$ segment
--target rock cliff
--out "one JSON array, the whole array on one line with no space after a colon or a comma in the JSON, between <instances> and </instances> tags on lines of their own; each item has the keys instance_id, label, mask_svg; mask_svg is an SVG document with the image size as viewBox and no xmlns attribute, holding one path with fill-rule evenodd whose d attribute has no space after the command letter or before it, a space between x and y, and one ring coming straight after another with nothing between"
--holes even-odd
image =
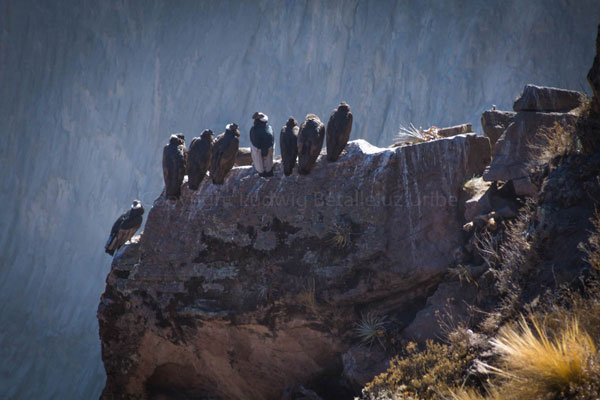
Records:
<instances>
[{"instance_id":1,"label":"rock cliff","mask_svg":"<svg viewBox=\"0 0 600 400\"><path fill-rule=\"evenodd\" d=\"M96 311L111 260L102 250L112 223L138 197L148 210L162 188L160 153L170 133L183 132L189 139L208 127L219 133L232 120L242 126L242 146L249 146L250 115L259 109L269 114L276 133L290 115L300 119L312 111L325 118L341 99L350 102L356 117L352 135L383 147L391 143L400 125L447 126L470 121L476 131L480 112L496 103L499 109L510 109L514 97L527 82L580 90L594 54L594 39L598 22L598 0L496 1L457 0L445 1L355 0L243 1L0 0L0 93L0 163L3 172L0 176L0 327L0 394L9 399L90 399L99 397L106 380L101 358Z\"/></svg>"},{"instance_id":2,"label":"rock cliff","mask_svg":"<svg viewBox=\"0 0 600 400\"><path fill-rule=\"evenodd\" d=\"M114 261L98 311L104 362L108 378L102 398L152 398L159 395L238 399L278 399L288 385L303 384L325 396L338 381L342 370L342 356L356 340L354 325L374 308L402 323L402 317L409 320L436 287L461 246L461 216L458 200L465 180L483 171L490 159L490 139L467 134L430 142L384 150L359 140L350 143L338 163L328 163L321 156L311 175L283 177L278 163L274 179L259 178L251 167L235 167L223 186L212 185L207 179L195 193L184 186L179 202L168 202L162 194L154 203L141 238L119 252Z\"/></svg>"}]
</instances>

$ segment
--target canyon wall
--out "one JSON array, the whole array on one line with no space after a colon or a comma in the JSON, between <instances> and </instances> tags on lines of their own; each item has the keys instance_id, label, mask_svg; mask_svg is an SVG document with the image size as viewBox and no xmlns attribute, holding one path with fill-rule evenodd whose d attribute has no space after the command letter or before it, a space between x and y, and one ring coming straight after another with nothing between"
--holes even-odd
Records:
<instances>
[{"instance_id":1,"label":"canyon wall","mask_svg":"<svg viewBox=\"0 0 600 400\"><path fill-rule=\"evenodd\" d=\"M596 1L393 1L258 1L254 2L136 1L0 1L0 198L0 392L8 398L94 398L100 394L106 379L101 361L96 310L111 260L102 249L113 220L138 197L148 210L161 190L160 153L169 133L181 131L190 139L206 127L220 132L228 122L236 121L242 129L242 145L247 145L251 114L258 109L269 114L276 132L290 114L301 120L310 111L324 118L341 99L350 102L355 118L353 136L381 146L389 144L401 124L442 126L470 121L478 131L480 112L494 104L505 110L527 82L586 91L585 75L593 57L598 10Z\"/></svg>"}]
</instances>

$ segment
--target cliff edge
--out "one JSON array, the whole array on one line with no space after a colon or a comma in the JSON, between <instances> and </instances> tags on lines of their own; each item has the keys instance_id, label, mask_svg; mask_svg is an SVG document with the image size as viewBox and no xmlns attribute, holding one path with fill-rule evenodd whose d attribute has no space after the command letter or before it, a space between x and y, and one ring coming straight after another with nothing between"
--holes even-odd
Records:
<instances>
[{"instance_id":1,"label":"cliff edge","mask_svg":"<svg viewBox=\"0 0 600 400\"><path fill-rule=\"evenodd\" d=\"M184 184L180 201L168 202L162 194L153 204L142 236L120 250L115 256L98 311L103 359L108 378L102 399L186 398L279 399L286 388L300 383L326 397L342 389L343 354L358 342L354 327L370 312L384 313L399 327L409 323L441 281L448 266L461 250L462 214L459 200L464 182L484 170L490 160L490 139L467 134L425 143L389 149L377 148L360 139L349 143L338 163L328 163L322 155L310 175L284 177L277 163L273 179L259 178L251 167L234 168L223 186L213 185L207 178L195 193Z\"/></svg>"}]
</instances>

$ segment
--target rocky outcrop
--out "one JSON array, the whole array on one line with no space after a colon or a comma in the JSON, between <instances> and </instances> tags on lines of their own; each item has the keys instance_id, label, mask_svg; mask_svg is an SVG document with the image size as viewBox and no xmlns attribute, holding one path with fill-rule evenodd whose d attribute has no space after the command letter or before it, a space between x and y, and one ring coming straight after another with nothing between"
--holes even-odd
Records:
<instances>
[{"instance_id":1,"label":"rocky outcrop","mask_svg":"<svg viewBox=\"0 0 600 400\"><path fill-rule=\"evenodd\" d=\"M598 30L596 41L596 51L594 60L592 66L589 71L587 75L587 79L593 93L592 107L591 107L595 117L600 117L600 24Z\"/></svg>"},{"instance_id":2,"label":"rocky outcrop","mask_svg":"<svg viewBox=\"0 0 600 400\"><path fill-rule=\"evenodd\" d=\"M481 118L481 123L483 132L490 140L493 149L496 142L506 129L514 120L516 113L505 111L494 110L488 110L483 112Z\"/></svg>"},{"instance_id":3,"label":"rocky outcrop","mask_svg":"<svg viewBox=\"0 0 600 400\"><path fill-rule=\"evenodd\" d=\"M513 106L513 110L517 112L522 111L551 112L568 112L579 107L586 103L589 99L585 94L575 91L550 87L544 87L528 84L525 87L519 98L516 99Z\"/></svg>"},{"instance_id":4,"label":"rocky outcrop","mask_svg":"<svg viewBox=\"0 0 600 400\"><path fill-rule=\"evenodd\" d=\"M363 314L375 310L393 321L395 315L414 315L437 286L461 245L461 224L458 199L464 180L481 172L490 159L489 139L472 135L461 135L446 139L389 149L379 149L361 140L350 142L337 164L327 163L322 155L310 175L283 177L280 164L275 164L275 178L258 178L249 167L234 168L223 186L212 185L208 179L194 193L184 185L180 200L173 203L160 196L150 211L142 238L121 250L115 258L98 311L103 358L108 378L103 394L104 399L138 399L180 396L235 399L279 399L285 388L300 384L326 398L333 398L344 389L334 387L344 368L343 355L359 342L353 329ZM347 371L358 368L346 363Z\"/></svg>"},{"instance_id":5,"label":"rocky outcrop","mask_svg":"<svg viewBox=\"0 0 600 400\"><path fill-rule=\"evenodd\" d=\"M453 126L449 127L443 128L437 130L437 134L441 137L451 137L456 135L468 133L472 133L473 132L471 124L461 124Z\"/></svg>"},{"instance_id":6,"label":"rocky outcrop","mask_svg":"<svg viewBox=\"0 0 600 400\"><path fill-rule=\"evenodd\" d=\"M530 196L536 193L538 188L533 185L530 179L531 168L535 162L536 147L540 147L544 142L546 137L556 134L555 129L562 129L570 132L575 129L582 106L589 100L587 96L578 92L548 87L541 87L533 85L526 85L521 95L513 104L517 114L494 110L484 112L482 116L482 127L487 136L494 142L493 138L506 126L494 145L492 164L486 169L483 178L487 181L512 181L517 195Z\"/></svg>"},{"instance_id":7,"label":"rocky outcrop","mask_svg":"<svg viewBox=\"0 0 600 400\"><path fill-rule=\"evenodd\" d=\"M240 147L238 150L236 157L235 166L248 166L252 165L251 151L250 147Z\"/></svg>"},{"instance_id":8,"label":"rocky outcrop","mask_svg":"<svg viewBox=\"0 0 600 400\"><path fill-rule=\"evenodd\" d=\"M485 181L506 181L529 177L532 158L533 147L542 143L544 134L549 132L557 124L564 129L572 129L577 121L577 115L567 113L518 112L515 118L495 144L492 162L483 175Z\"/></svg>"}]
</instances>

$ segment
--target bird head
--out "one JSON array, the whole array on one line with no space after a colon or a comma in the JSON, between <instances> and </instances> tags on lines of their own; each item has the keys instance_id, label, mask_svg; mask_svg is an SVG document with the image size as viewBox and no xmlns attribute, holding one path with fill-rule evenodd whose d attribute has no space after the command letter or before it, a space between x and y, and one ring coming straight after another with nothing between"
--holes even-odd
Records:
<instances>
[{"instance_id":1,"label":"bird head","mask_svg":"<svg viewBox=\"0 0 600 400\"><path fill-rule=\"evenodd\" d=\"M342 101L338 106L338 108L337 109L341 111L346 111L346 112L350 111L350 107L346 102Z\"/></svg>"},{"instance_id":2,"label":"bird head","mask_svg":"<svg viewBox=\"0 0 600 400\"><path fill-rule=\"evenodd\" d=\"M297 126L297 122L293 117L289 117L289 118L286 124L287 127L292 127Z\"/></svg>"}]
</instances>

